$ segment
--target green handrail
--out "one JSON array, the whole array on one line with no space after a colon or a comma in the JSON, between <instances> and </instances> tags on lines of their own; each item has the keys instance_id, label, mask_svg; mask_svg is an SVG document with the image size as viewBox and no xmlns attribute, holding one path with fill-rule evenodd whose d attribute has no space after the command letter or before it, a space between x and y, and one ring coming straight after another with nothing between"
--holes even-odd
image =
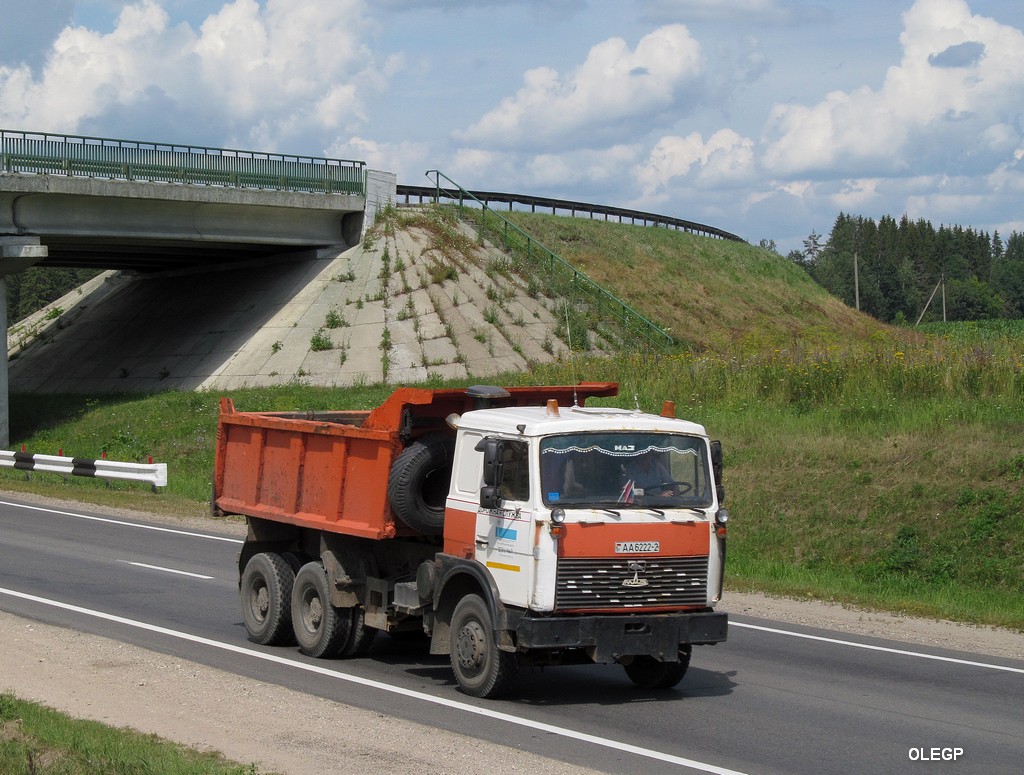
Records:
<instances>
[{"instance_id":1,"label":"green handrail","mask_svg":"<svg viewBox=\"0 0 1024 775\"><path fill-rule=\"evenodd\" d=\"M487 217L491 212L501 227L492 231L507 249L516 250L525 255L526 260L534 265L545 264L548 271L555 272L568 279L572 288L588 296L601 312L614 316L626 330L631 331L656 347L667 349L675 344L673 337L661 327L601 286L553 251L543 245L522 229L510 221L439 170L430 170L425 173L427 177L434 176L435 192L435 203L439 203L441 197L457 200L461 218L467 199L477 204L481 212L481 234L488 230ZM451 185L452 191L444 190L439 184L442 178Z\"/></svg>"},{"instance_id":2,"label":"green handrail","mask_svg":"<svg viewBox=\"0 0 1024 775\"><path fill-rule=\"evenodd\" d=\"M360 161L288 155L188 145L180 145L0 129L0 173L57 174L133 181L162 182L242 188L271 189L312 193L365 195L365 163Z\"/></svg>"}]
</instances>

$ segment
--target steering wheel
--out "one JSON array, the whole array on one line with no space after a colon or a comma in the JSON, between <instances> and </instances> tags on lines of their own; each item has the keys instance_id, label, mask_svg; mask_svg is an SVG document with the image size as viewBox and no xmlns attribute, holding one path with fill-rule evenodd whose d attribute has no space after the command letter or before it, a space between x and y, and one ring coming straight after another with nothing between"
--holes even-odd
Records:
<instances>
[{"instance_id":1,"label":"steering wheel","mask_svg":"<svg viewBox=\"0 0 1024 775\"><path fill-rule=\"evenodd\" d=\"M676 495L685 495L693 489L693 484L686 482L671 480L647 486L644 489L645 495L649 490L664 489L674 489Z\"/></svg>"}]
</instances>

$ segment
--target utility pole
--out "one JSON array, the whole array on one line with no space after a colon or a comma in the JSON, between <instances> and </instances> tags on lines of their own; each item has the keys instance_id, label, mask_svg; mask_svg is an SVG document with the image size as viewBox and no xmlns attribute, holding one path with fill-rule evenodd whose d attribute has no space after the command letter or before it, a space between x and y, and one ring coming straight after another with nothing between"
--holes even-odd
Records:
<instances>
[{"instance_id":1,"label":"utility pole","mask_svg":"<svg viewBox=\"0 0 1024 775\"><path fill-rule=\"evenodd\" d=\"M943 322L946 322L945 288L944 273L942 273L939 280L928 299L917 320L914 325L919 325L924 316L936 293L941 286L942 290L943 310Z\"/></svg>"}]
</instances>

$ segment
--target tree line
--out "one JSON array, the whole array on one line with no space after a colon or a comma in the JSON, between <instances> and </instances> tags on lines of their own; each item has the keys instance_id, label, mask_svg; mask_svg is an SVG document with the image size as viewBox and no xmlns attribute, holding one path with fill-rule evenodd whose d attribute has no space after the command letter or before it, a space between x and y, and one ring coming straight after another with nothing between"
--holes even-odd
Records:
<instances>
[{"instance_id":1,"label":"tree line","mask_svg":"<svg viewBox=\"0 0 1024 775\"><path fill-rule=\"evenodd\" d=\"M947 320L969 320L1024 317L1024 234L1013 232L1004 242L997 230L992 234L960 226L941 226L937 229L927 220L883 216L879 221L840 213L825 243L814 231L804 242L804 251L792 251L786 257L802 265L819 284L853 308L858 290L860 310L882 321L899 324L916 321L936 289L943 285ZM942 296L936 294L923 320L942 320ZM855 256L859 288L855 288Z\"/></svg>"},{"instance_id":2,"label":"tree line","mask_svg":"<svg viewBox=\"0 0 1024 775\"><path fill-rule=\"evenodd\" d=\"M23 271L5 277L6 283L7 318L11 324L21 320L82 284L98 274L98 270L88 269L31 267Z\"/></svg>"}]
</instances>

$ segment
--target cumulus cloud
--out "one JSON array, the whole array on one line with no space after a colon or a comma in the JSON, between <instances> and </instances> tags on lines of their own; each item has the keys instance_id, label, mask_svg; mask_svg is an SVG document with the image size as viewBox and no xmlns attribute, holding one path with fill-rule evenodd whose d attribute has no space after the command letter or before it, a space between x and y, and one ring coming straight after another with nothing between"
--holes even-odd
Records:
<instances>
[{"instance_id":1,"label":"cumulus cloud","mask_svg":"<svg viewBox=\"0 0 1024 775\"><path fill-rule=\"evenodd\" d=\"M524 193L547 191L551 195L574 199L586 198L580 192L589 188L601 188L619 184L628 178L642 151L639 145L618 144L604 149L580 149L559 153L519 154L470 148L464 148L455 152L450 163L446 163L445 171L460 183L469 187L493 187L493 180L501 180L504 189Z\"/></svg>"},{"instance_id":2,"label":"cumulus cloud","mask_svg":"<svg viewBox=\"0 0 1024 775\"><path fill-rule=\"evenodd\" d=\"M657 141L645 162L635 168L635 176L647 198L656 198L682 179L687 179L688 183L709 186L728 186L749 180L756 174L754 141L730 129L723 129L714 133L705 141L698 132L685 136L666 136Z\"/></svg>"},{"instance_id":3,"label":"cumulus cloud","mask_svg":"<svg viewBox=\"0 0 1024 775\"><path fill-rule=\"evenodd\" d=\"M37 72L27 64L0 67L0 125L76 133L102 117L162 106L184 124L206 125L211 115L218 117L221 137L226 133L235 143L275 145L302 137L349 131L364 119L363 93L394 69L394 62L377 69L360 39L365 22L363 0L313 0L298 4L285 0L231 0L209 15L196 29L185 23L175 24L157 0L139 0L123 7L111 31L102 32L81 27L66 27L55 40L42 68Z\"/></svg>"},{"instance_id":4,"label":"cumulus cloud","mask_svg":"<svg viewBox=\"0 0 1024 775\"><path fill-rule=\"evenodd\" d=\"M865 87L849 92L833 91L816 105L781 104L774 107L768 123L763 163L771 175L786 177L833 174L901 175L924 172L961 172L985 164L993 166L992 147L1021 143L1020 131L1011 129L1024 93L1024 32L972 13L964 0L918 0L903 16L904 28L900 39L903 51L901 62L888 70L880 90ZM975 144L963 147L963 136L978 138Z\"/></svg>"},{"instance_id":5,"label":"cumulus cloud","mask_svg":"<svg viewBox=\"0 0 1024 775\"><path fill-rule=\"evenodd\" d=\"M396 173L401 182L426 185L426 181L422 178L428 167L429 143L409 141L396 143L381 142L358 136L354 136L346 140L338 142L325 149L325 153L332 158L354 159L364 161L368 168Z\"/></svg>"},{"instance_id":6,"label":"cumulus cloud","mask_svg":"<svg viewBox=\"0 0 1024 775\"><path fill-rule=\"evenodd\" d=\"M466 130L455 133L456 139L477 147L495 149L537 148L553 151L573 146L595 147L611 143L627 128L647 125L660 114L679 107L677 102L682 91L693 83L702 70L700 46L683 25L666 25L643 37L632 51L622 38L611 38L592 47L585 61L572 72L564 75L549 67L533 68L524 74L522 87Z\"/></svg>"}]
</instances>

